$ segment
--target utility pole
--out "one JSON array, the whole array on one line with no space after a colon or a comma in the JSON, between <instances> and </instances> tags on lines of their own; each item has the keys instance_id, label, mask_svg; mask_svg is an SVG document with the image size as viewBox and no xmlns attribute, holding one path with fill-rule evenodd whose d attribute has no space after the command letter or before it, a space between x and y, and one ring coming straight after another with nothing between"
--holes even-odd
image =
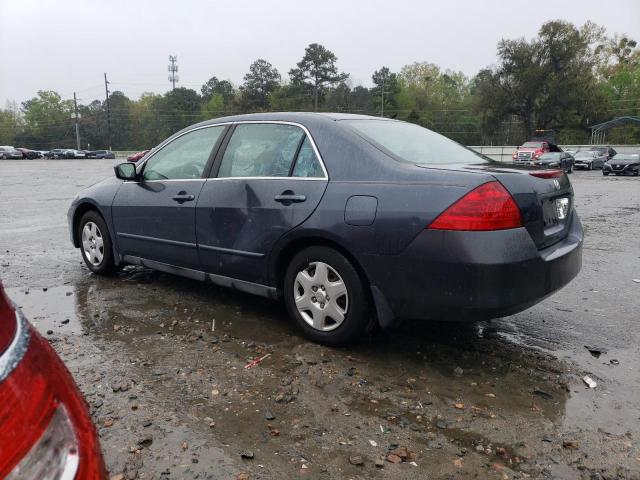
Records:
<instances>
[{"instance_id":1,"label":"utility pole","mask_svg":"<svg viewBox=\"0 0 640 480\"><path fill-rule=\"evenodd\" d=\"M108 149L111 150L112 149L111 144L111 124L110 111L109 94L107 76L105 71L104 75L105 85L106 98L107 112L107 119L108 145Z\"/></svg>"},{"instance_id":2,"label":"utility pole","mask_svg":"<svg viewBox=\"0 0 640 480\"><path fill-rule=\"evenodd\" d=\"M385 93L391 93L389 92L385 92L385 81L383 78L383 81L381 89L381 111L380 116L383 117L384 117L384 97Z\"/></svg>"},{"instance_id":3,"label":"utility pole","mask_svg":"<svg viewBox=\"0 0 640 480\"><path fill-rule=\"evenodd\" d=\"M178 72L177 57L178 56L175 56L169 55L169 59L170 65L169 63L168 68L169 74L168 79L172 84L172 89L175 89L175 83L180 80L179 79L178 75L175 74Z\"/></svg>"},{"instance_id":4,"label":"utility pole","mask_svg":"<svg viewBox=\"0 0 640 480\"><path fill-rule=\"evenodd\" d=\"M74 103L75 121L76 143L77 149L80 150L81 146L80 140L79 125L78 120L79 118L77 104L76 92L74 92Z\"/></svg>"}]
</instances>

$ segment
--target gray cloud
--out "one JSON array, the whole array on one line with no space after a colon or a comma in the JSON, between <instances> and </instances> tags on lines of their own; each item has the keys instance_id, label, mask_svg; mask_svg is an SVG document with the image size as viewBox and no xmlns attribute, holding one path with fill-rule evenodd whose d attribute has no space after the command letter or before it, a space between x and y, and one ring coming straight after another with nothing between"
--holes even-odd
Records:
<instances>
[{"instance_id":1,"label":"gray cloud","mask_svg":"<svg viewBox=\"0 0 640 480\"><path fill-rule=\"evenodd\" d=\"M283 75L302 57L305 45L318 41L337 54L339 68L350 73L353 83L369 85L372 72L384 64L395 70L413 61L427 61L471 75L496 61L496 44L501 38L532 37L544 21L559 18L578 24L591 20L606 27L609 33L621 32L640 40L640 2L636 0L612 0L605 5L601 0L518 0L418 1L398 0L394 2L375 0L366 1L332 0L305 2L298 0L267 1L233 0L198 1L134 0L0 0L0 106L8 100L24 101L41 89L54 89L68 99L76 90L84 102L104 97L103 72L108 72L112 90L121 90L134 99L146 90L161 93L168 89L167 66L169 53L178 56L180 85L196 89L213 75L239 83L255 58L265 58L276 66Z\"/></svg>"}]
</instances>

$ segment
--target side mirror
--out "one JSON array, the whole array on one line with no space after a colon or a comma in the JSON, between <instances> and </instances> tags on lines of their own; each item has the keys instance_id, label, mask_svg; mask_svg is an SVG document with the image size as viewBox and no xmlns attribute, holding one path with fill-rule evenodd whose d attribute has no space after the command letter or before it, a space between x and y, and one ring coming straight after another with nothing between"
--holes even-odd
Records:
<instances>
[{"instance_id":1,"label":"side mirror","mask_svg":"<svg viewBox=\"0 0 640 480\"><path fill-rule=\"evenodd\" d=\"M114 166L115 175L118 179L125 180L136 180L137 178L136 169L135 164L127 162L128 163L122 163Z\"/></svg>"}]
</instances>

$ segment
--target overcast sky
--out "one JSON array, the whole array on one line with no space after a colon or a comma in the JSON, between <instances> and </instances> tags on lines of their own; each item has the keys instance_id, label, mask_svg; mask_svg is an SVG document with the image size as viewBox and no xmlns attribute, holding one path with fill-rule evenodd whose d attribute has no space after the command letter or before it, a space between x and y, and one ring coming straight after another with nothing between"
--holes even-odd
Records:
<instances>
[{"instance_id":1,"label":"overcast sky","mask_svg":"<svg viewBox=\"0 0 640 480\"><path fill-rule=\"evenodd\" d=\"M53 89L69 99L75 90L84 103L104 96L103 72L107 72L111 90L120 90L135 99L144 91L163 93L171 87L167 79L168 54L178 56L180 85L196 89L213 75L239 85L251 62L258 58L268 59L288 79L287 72L302 56L307 45L317 41L337 54L339 69L351 74L353 84L370 85L372 72L384 64L394 71L413 61L426 61L470 75L496 62L496 44L502 38L533 37L544 21L559 18L581 25L588 19L605 26L609 33L620 32L640 41L640 0L442 0L438 1L398 0L315 0L207 0L0 0L0 106L8 100L25 101L41 89Z\"/></svg>"}]
</instances>

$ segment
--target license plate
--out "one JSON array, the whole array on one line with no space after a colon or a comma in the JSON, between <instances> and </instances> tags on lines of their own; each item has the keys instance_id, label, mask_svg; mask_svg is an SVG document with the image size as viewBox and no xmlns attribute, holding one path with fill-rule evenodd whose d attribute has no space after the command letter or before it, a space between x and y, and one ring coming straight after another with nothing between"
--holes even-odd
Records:
<instances>
[{"instance_id":1,"label":"license plate","mask_svg":"<svg viewBox=\"0 0 640 480\"><path fill-rule=\"evenodd\" d=\"M563 220L567 217L569 210L569 198L560 198L555 200L556 211L557 213L557 217L559 220Z\"/></svg>"}]
</instances>

